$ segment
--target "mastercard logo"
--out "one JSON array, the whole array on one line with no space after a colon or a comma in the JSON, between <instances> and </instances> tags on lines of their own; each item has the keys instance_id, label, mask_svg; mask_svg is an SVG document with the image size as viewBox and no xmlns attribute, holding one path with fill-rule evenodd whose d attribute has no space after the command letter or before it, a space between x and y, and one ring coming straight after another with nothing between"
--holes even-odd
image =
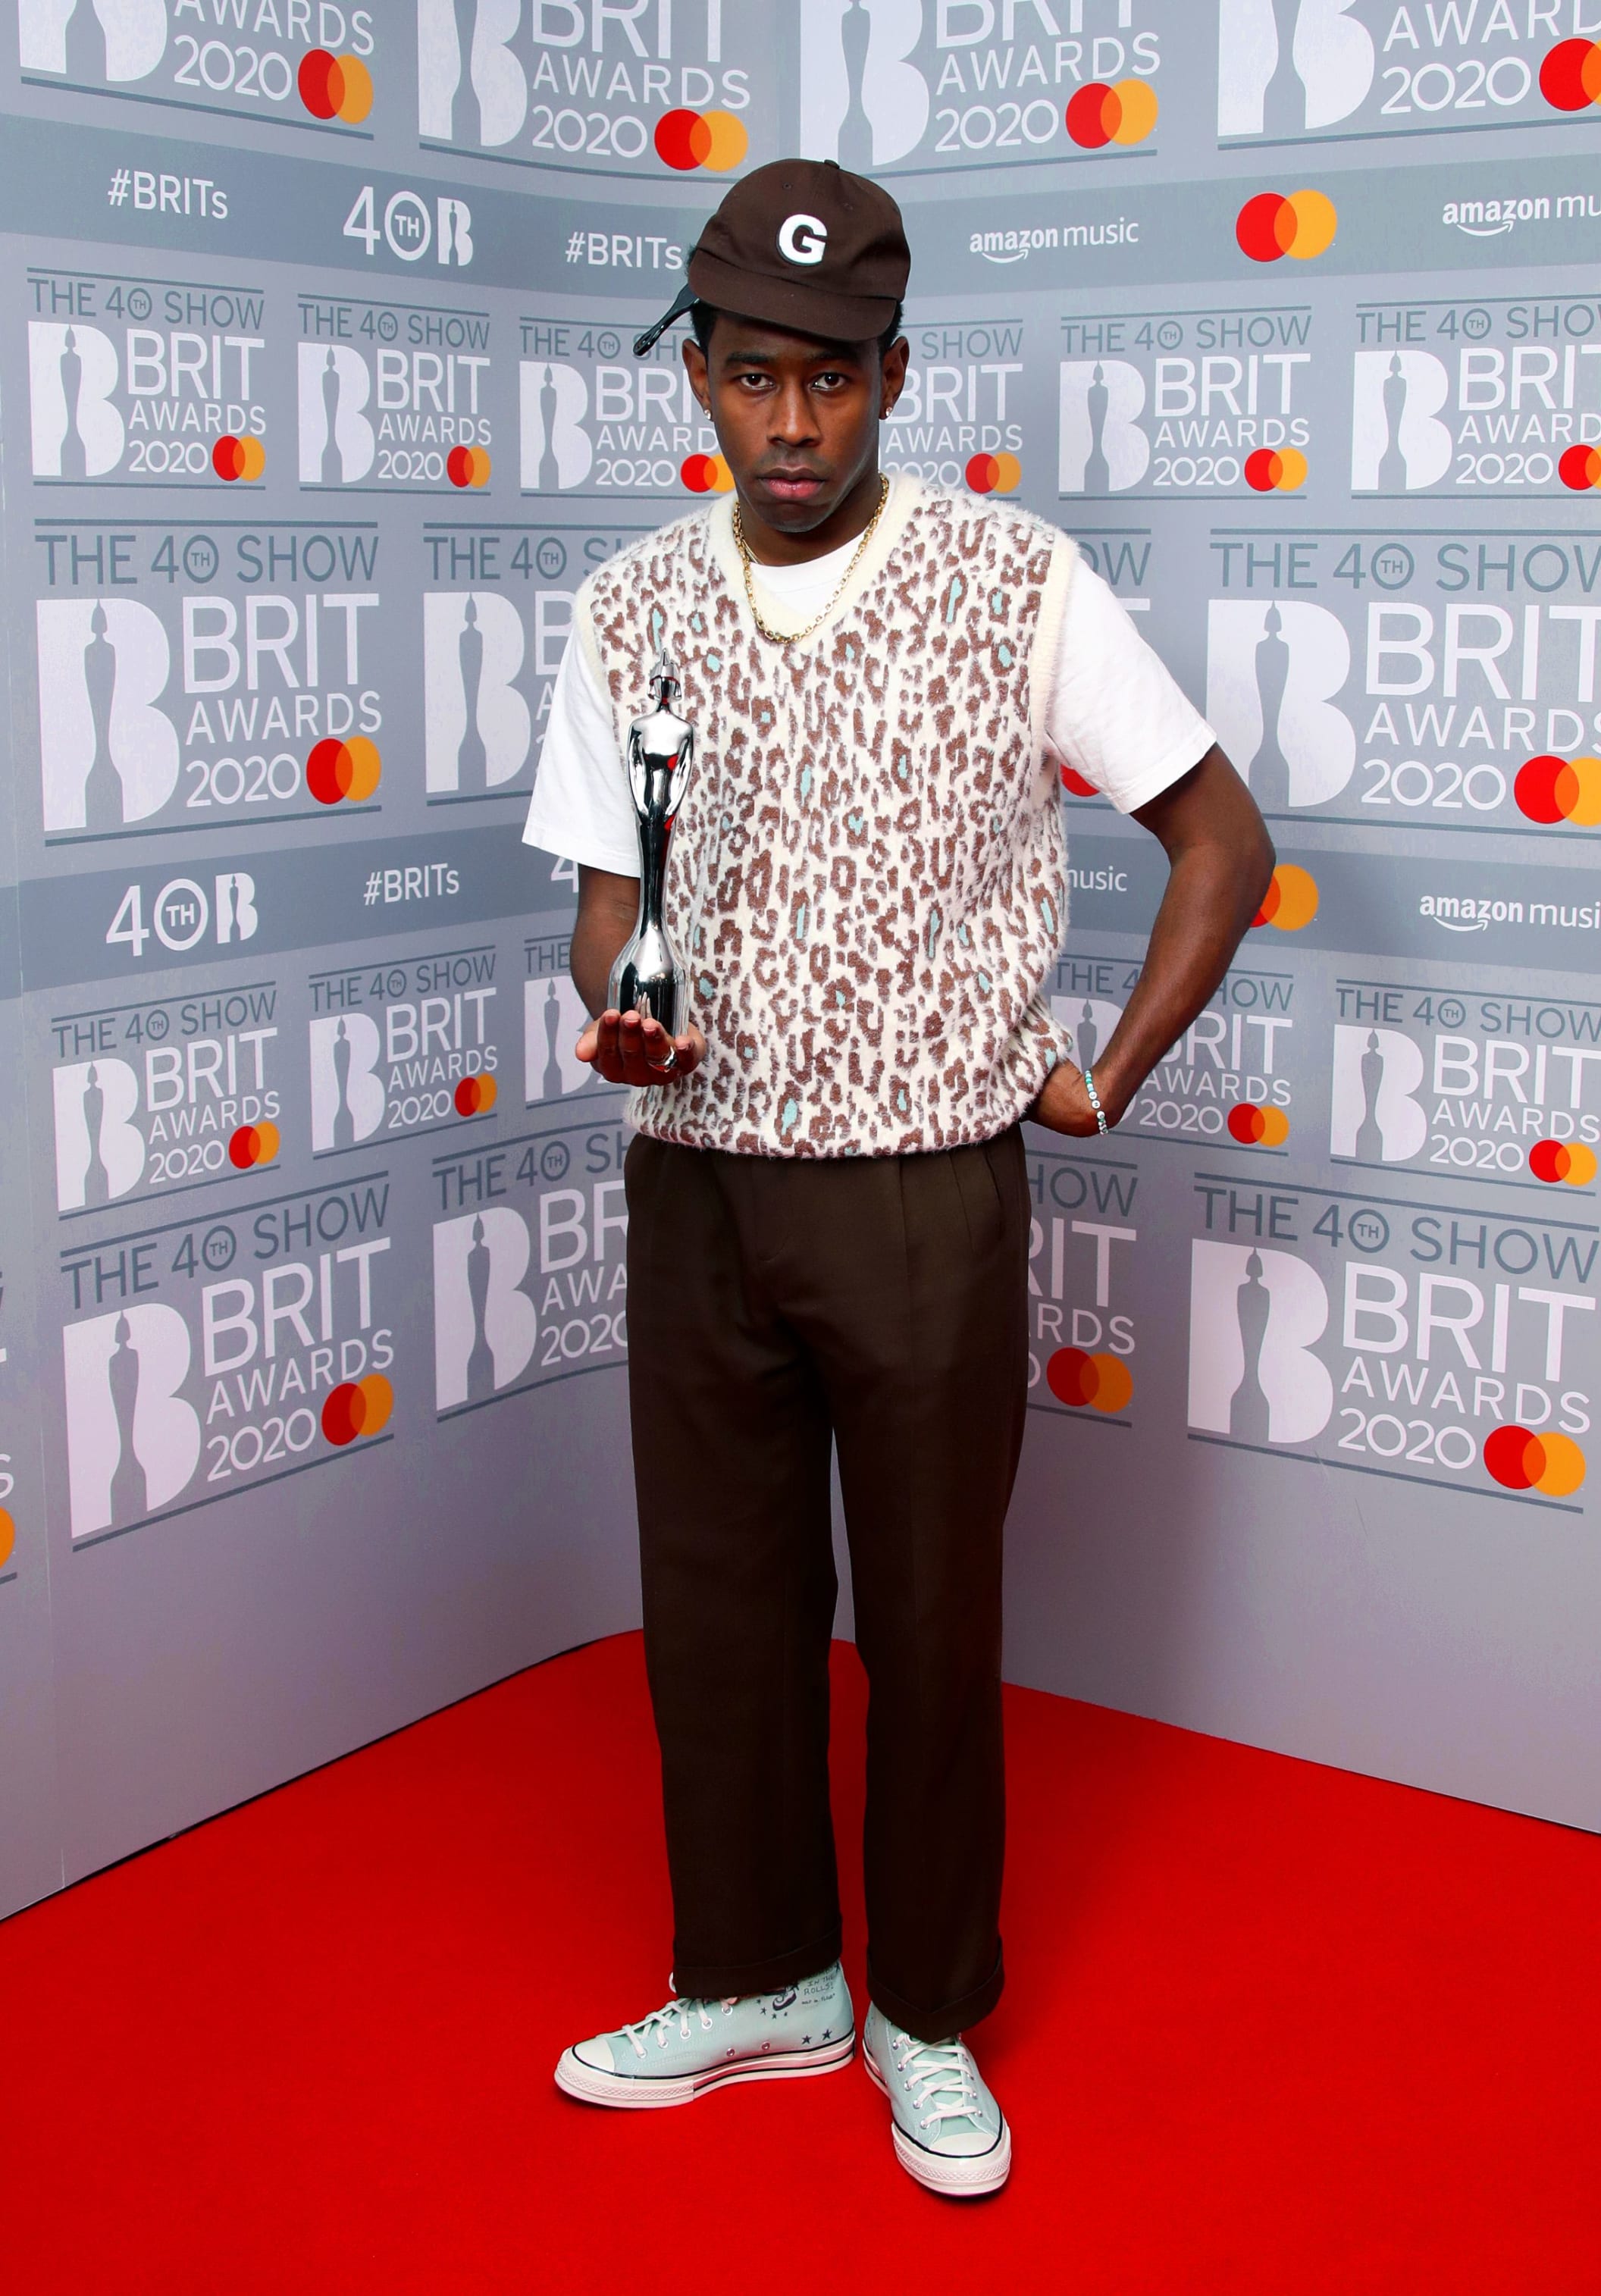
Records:
<instances>
[{"instance_id":1,"label":"mastercard logo","mask_svg":"<svg viewBox=\"0 0 1601 2296\"><path fill-rule=\"evenodd\" d=\"M1496 1428L1483 1445L1484 1467L1498 1484L1510 1490L1537 1489L1544 1496L1564 1498L1580 1489L1586 1480L1587 1467L1584 1454L1572 1439L1557 1431L1538 1434L1515 1424Z\"/></svg>"},{"instance_id":2,"label":"mastercard logo","mask_svg":"<svg viewBox=\"0 0 1601 2296\"><path fill-rule=\"evenodd\" d=\"M1045 1367L1047 1383L1058 1400L1070 1407L1089 1406L1107 1414L1126 1407L1134 1391L1131 1374L1122 1359L1108 1353L1090 1354L1073 1347L1055 1350Z\"/></svg>"},{"instance_id":3,"label":"mastercard logo","mask_svg":"<svg viewBox=\"0 0 1601 2296\"><path fill-rule=\"evenodd\" d=\"M1227 1121L1227 1132L1236 1143L1245 1145L1279 1146L1288 1139L1290 1128L1288 1120L1281 1108L1241 1103L1229 1111Z\"/></svg>"},{"instance_id":4,"label":"mastercard logo","mask_svg":"<svg viewBox=\"0 0 1601 2296\"><path fill-rule=\"evenodd\" d=\"M1244 465L1244 474L1248 485L1258 493L1296 490L1306 481L1309 467L1306 457L1295 448L1275 449L1259 448L1249 455Z\"/></svg>"},{"instance_id":5,"label":"mastercard logo","mask_svg":"<svg viewBox=\"0 0 1601 2296\"><path fill-rule=\"evenodd\" d=\"M1321 192L1305 188L1287 196L1274 193L1259 193L1244 204L1236 218L1236 238L1241 250L1254 261L1269 264L1286 255L1305 261L1322 254L1334 240L1338 217L1334 203Z\"/></svg>"},{"instance_id":6,"label":"mastercard logo","mask_svg":"<svg viewBox=\"0 0 1601 2296\"><path fill-rule=\"evenodd\" d=\"M694 493L720 492L731 491L734 483L729 467L722 455L691 454L680 466L680 480L686 488Z\"/></svg>"},{"instance_id":7,"label":"mastercard logo","mask_svg":"<svg viewBox=\"0 0 1601 2296\"><path fill-rule=\"evenodd\" d=\"M374 83L365 64L352 53L336 55L323 48L308 50L299 67L298 87L303 103L315 118L324 120L337 118L346 125L357 125L367 118L374 102Z\"/></svg>"},{"instance_id":8,"label":"mastercard logo","mask_svg":"<svg viewBox=\"0 0 1601 2296\"><path fill-rule=\"evenodd\" d=\"M1601 825L1601 760L1588 755L1568 759L1547 753L1530 759L1520 768L1514 783L1515 802L1526 818L1545 825L1566 821L1583 827Z\"/></svg>"},{"instance_id":9,"label":"mastercard logo","mask_svg":"<svg viewBox=\"0 0 1601 2296\"><path fill-rule=\"evenodd\" d=\"M1082 149L1099 149L1111 143L1127 146L1142 143L1155 127L1159 108L1156 93L1147 81L1128 78L1114 84L1093 82L1078 90L1066 107L1064 120L1069 137Z\"/></svg>"},{"instance_id":10,"label":"mastercard logo","mask_svg":"<svg viewBox=\"0 0 1601 2296\"><path fill-rule=\"evenodd\" d=\"M4 1567L13 1551L15 1540L15 1527L13 1519L8 1510L0 1505L0 1568Z\"/></svg>"},{"instance_id":11,"label":"mastercard logo","mask_svg":"<svg viewBox=\"0 0 1601 2296\"><path fill-rule=\"evenodd\" d=\"M1022 479L1022 466L1018 458L1008 451L997 454L980 453L973 456L965 466L965 481L970 489L979 494L1000 493L1008 494L1015 490Z\"/></svg>"},{"instance_id":12,"label":"mastercard logo","mask_svg":"<svg viewBox=\"0 0 1601 2296\"><path fill-rule=\"evenodd\" d=\"M269 1120L259 1124L240 1126L231 1136L228 1145L229 1160L237 1169L244 1170L272 1162L279 1153L281 1137L278 1127Z\"/></svg>"},{"instance_id":13,"label":"mastercard logo","mask_svg":"<svg viewBox=\"0 0 1601 2296\"><path fill-rule=\"evenodd\" d=\"M1579 443L1566 448L1558 460L1558 474L1564 485L1572 491L1587 491L1601 488L1601 451L1593 446Z\"/></svg>"},{"instance_id":14,"label":"mastercard logo","mask_svg":"<svg viewBox=\"0 0 1601 2296\"><path fill-rule=\"evenodd\" d=\"M225 481L252 480L260 477L265 468L265 449L260 440L253 435L226 434L215 442L211 455L212 466L217 475Z\"/></svg>"},{"instance_id":15,"label":"mastercard logo","mask_svg":"<svg viewBox=\"0 0 1601 2296\"><path fill-rule=\"evenodd\" d=\"M308 757L306 772L308 788L317 803L330 807L343 800L361 801L370 797L378 786L382 770L381 754L374 742L364 736L355 736L347 741L332 737L317 742Z\"/></svg>"},{"instance_id":16,"label":"mastercard logo","mask_svg":"<svg viewBox=\"0 0 1601 2296\"><path fill-rule=\"evenodd\" d=\"M344 1382L331 1390L323 1406L321 1423L324 1434L336 1447L344 1447L361 1435L371 1436L379 1432L390 1418L393 1406L392 1383L382 1374L373 1373L358 1382Z\"/></svg>"},{"instance_id":17,"label":"mastercard logo","mask_svg":"<svg viewBox=\"0 0 1601 2296\"><path fill-rule=\"evenodd\" d=\"M465 1118L487 1112L494 1107L497 1097L497 1086L495 1078L486 1073L463 1078L456 1087L452 1100L457 1115Z\"/></svg>"},{"instance_id":18,"label":"mastercard logo","mask_svg":"<svg viewBox=\"0 0 1601 2296\"><path fill-rule=\"evenodd\" d=\"M1060 768L1062 785L1073 796L1084 798L1093 798L1100 794L1095 786L1064 762Z\"/></svg>"},{"instance_id":19,"label":"mastercard logo","mask_svg":"<svg viewBox=\"0 0 1601 2296\"><path fill-rule=\"evenodd\" d=\"M1543 59L1539 73L1539 87L1548 102L1559 111L1575 113L1593 104L1601 104L1601 45L1583 37L1572 37L1556 44Z\"/></svg>"},{"instance_id":20,"label":"mastercard logo","mask_svg":"<svg viewBox=\"0 0 1601 2296\"><path fill-rule=\"evenodd\" d=\"M1560 1142L1548 1137L1534 1144L1528 1153L1529 1168L1538 1180L1549 1184L1563 1182L1574 1186L1586 1186L1597 1177L1597 1160L1593 1149L1580 1142Z\"/></svg>"},{"instance_id":21,"label":"mastercard logo","mask_svg":"<svg viewBox=\"0 0 1601 2296\"><path fill-rule=\"evenodd\" d=\"M1309 872L1292 864L1279 864L1275 869L1266 895L1252 926L1271 925L1281 931L1298 931L1310 922L1318 913L1319 897L1317 882Z\"/></svg>"},{"instance_id":22,"label":"mastercard logo","mask_svg":"<svg viewBox=\"0 0 1601 2296\"><path fill-rule=\"evenodd\" d=\"M450 450L446 464L447 477L457 488L481 488L487 483L490 474L491 463L488 451L483 447L457 445Z\"/></svg>"},{"instance_id":23,"label":"mastercard logo","mask_svg":"<svg viewBox=\"0 0 1601 2296\"><path fill-rule=\"evenodd\" d=\"M667 166L685 173L702 167L714 172L725 172L737 166L745 158L749 140L746 128L736 116L721 109L702 112L677 108L664 114L656 124L653 139L656 152Z\"/></svg>"}]
</instances>

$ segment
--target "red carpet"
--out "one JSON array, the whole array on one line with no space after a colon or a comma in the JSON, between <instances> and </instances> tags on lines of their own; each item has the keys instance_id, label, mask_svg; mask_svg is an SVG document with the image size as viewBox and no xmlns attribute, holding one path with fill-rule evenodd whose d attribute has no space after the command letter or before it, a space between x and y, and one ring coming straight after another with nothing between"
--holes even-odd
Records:
<instances>
[{"instance_id":1,"label":"red carpet","mask_svg":"<svg viewBox=\"0 0 1601 2296\"><path fill-rule=\"evenodd\" d=\"M636 1637L620 1637L530 1672L86 1884L0 1928L0 2280L10 2295L160 2291L163 2296L321 2296L321 2292L663 2292L1018 2289L1137 2294L1571 2296L1601 2288L1596 2161L1601 2103L1601 1841L1025 1692L1008 1693L1014 1847L1006 1925L1011 1991L982 2034L982 2061L1015 2125L1016 2169L1004 2196L965 2209L925 2196L893 2164L884 2109L858 2067L812 2083L736 2088L672 2114L603 2114L558 2097L549 2070L563 2042L661 2000L670 1948L653 1748ZM852 1982L864 2013L857 1861L863 1688L854 1653L838 1650L839 1809Z\"/></svg>"}]
</instances>

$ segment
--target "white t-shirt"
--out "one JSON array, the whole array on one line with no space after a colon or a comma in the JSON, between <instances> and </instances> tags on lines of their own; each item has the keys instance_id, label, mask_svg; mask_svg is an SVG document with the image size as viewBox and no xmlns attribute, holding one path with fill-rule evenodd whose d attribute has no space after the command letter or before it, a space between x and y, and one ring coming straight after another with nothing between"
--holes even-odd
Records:
<instances>
[{"instance_id":1,"label":"white t-shirt","mask_svg":"<svg viewBox=\"0 0 1601 2296\"><path fill-rule=\"evenodd\" d=\"M1045 718L1047 739L1064 762L1126 814L1150 801L1199 761L1216 739L1104 580L1080 560L1069 587ZM569 644L558 672L524 841L580 865L629 877L639 874L636 822L607 697L583 644ZM795 566L754 568L758 603L781 626L800 627L829 603L858 546L855 538L837 551Z\"/></svg>"}]
</instances>

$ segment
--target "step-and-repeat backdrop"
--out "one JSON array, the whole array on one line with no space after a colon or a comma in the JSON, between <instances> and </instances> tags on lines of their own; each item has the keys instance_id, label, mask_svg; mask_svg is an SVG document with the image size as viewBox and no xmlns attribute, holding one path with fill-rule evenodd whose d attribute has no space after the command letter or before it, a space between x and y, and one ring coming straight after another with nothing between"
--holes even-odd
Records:
<instances>
[{"instance_id":1,"label":"step-and-repeat backdrop","mask_svg":"<svg viewBox=\"0 0 1601 2296\"><path fill-rule=\"evenodd\" d=\"M1010 1670L1023 1681L1592 1826L1600 1584L1591 1484L1601 1078L1601 0L4 0L4 632L12 738L0 1004L7 1093L0 1242L0 1909L15 1905L535 1658L633 1620L620 1099L572 1060L571 874L518 841L578 582L620 545L727 481L669 339L636 362L629 339L670 299L700 221L738 173L793 148L876 173L904 200L915 253L908 390L884 439L888 462L1060 521L1201 702L1271 820L1282 859L1261 917L1223 987L1104 1144L1033 1137L1032 1418L1013 1533ZM1073 913L1052 992L1086 1062L1118 1021L1163 879L1156 846L1069 776Z\"/></svg>"}]
</instances>

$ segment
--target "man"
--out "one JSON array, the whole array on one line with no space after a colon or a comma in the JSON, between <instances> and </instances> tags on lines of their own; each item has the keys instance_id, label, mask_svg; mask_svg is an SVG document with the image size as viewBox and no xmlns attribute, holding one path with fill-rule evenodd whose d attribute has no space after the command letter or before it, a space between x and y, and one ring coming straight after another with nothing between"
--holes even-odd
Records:
<instances>
[{"instance_id":1,"label":"man","mask_svg":"<svg viewBox=\"0 0 1601 2296\"><path fill-rule=\"evenodd\" d=\"M827 1774L831 1447L836 1451L850 1540L858 1646L870 1679L866 1863L871 2003L862 2035L865 2066L889 2098L896 2155L923 2185L954 2196L996 2191L1010 2170L1011 2134L963 2038L1002 1990L1001 1535L1023 1426L1030 1213L1019 1120L1084 1137L1107 1129L1215 989L1269 882L1273 854L1255 806L1202 721L1067 538L1016 507L880 476L877 430L901 391L909 350L898 328L910 260L898 208L882 189L829 163L780 161L734 187L690 257L686 364L736 492L628 548L585 583L555 693L526 836L580 868L571 972L592 1014L579 1054L634 1091L628 1168L630 1382L648 1671L661 1747L675 1924L675 1998L661 2010L565 2051L555 2077L570 2095L621 2107L678 2104L724 2081L821 2074L849 2062L856 2023L842 1972ZM1043 991L1065 928L1065 849L1056 785L1065 761L1160 839L1171 867L1143 974L1091 1076L1074 1066ZM667 919L686 957L689 1016L680 1034L606 1007L609 971L636 922L638 859L621 750L661 643L671 650L701 747L668 865Z\"/></svg>"}]
</instances>

